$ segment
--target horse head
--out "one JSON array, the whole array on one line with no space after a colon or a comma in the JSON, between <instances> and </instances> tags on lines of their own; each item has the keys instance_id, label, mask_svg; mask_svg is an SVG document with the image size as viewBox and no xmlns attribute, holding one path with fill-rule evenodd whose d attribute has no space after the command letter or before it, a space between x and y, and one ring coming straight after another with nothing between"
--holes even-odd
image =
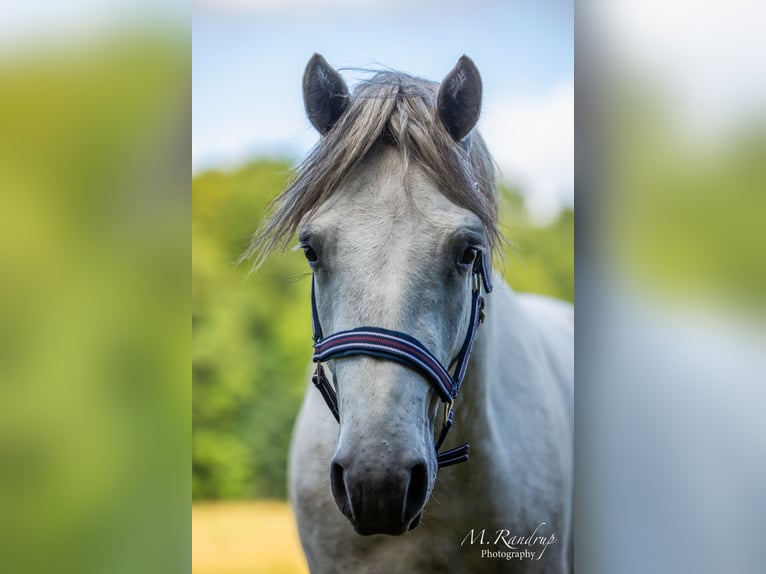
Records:
<instances>
[{"instance_id":1,"label":"horse head","mask_svg":"<svg viewBox=\"0 0 766 574\"><path fill-rule=\"evenodd\" d=\"M466 342L472 315L472 293L476 293L476 260L487 253L494 238L494 203L491 165L480 138L472 132L480 114L481 82L476 66L464 55L439 86L401 74L383 72L350 93L340 75L320 55L313 56L305 70L303 85L304 103L310 120L322 137L293 185L291 201L304 206L296 223L300 244L313 274L316 321L326 336L368 325L413 337L446 369L453 365ZM337 448L330 464L330 484L336 504L359 534L402 534L417 526L435 483L439 463L434 446L444 399L423 373L405 363L370 353L337 355L324 365L335 386L340 427Z\"/></svg>"}]
</instances>

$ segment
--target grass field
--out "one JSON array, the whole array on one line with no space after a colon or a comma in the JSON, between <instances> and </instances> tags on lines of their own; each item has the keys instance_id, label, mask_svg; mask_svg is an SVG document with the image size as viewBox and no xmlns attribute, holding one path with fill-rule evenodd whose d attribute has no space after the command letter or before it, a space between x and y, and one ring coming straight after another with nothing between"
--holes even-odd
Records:
<instances>
[{"instance_id":1,"label":"grass field","mask_svg":"<svg viewBox=\"0 0 766 574\"><path fill-rule=\"evenodd\" d=\"M192 506L193 574L304 574L308 572L300 545L292 513L288 504L281 501L245 501L247 502L198 503Z\"/></svg>"}]
</instances>

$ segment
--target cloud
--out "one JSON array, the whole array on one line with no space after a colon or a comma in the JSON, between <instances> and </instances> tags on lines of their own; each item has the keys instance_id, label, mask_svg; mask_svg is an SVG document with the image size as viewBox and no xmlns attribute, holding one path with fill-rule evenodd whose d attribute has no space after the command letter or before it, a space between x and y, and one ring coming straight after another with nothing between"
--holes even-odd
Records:
<instances>
[{"instance_id":1,"label":"cloud","mask_svg":"<svg viewBox=\"0 0 766 574\"><path fill-rule=\"evenodd\" d=\"M509 97L496 98L488 101L479 127L506 181L519 185L524 193L532 216L539 220L546 220L555 215L563 205L574 205L574 84L572 79L539 96Z\"/></svg>"}]
</instances>

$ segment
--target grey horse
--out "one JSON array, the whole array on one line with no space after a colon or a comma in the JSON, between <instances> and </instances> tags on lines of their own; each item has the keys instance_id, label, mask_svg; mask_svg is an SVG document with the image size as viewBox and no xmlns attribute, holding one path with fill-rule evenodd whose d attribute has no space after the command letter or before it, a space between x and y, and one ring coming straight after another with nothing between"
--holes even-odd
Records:
<instances>
[{"instance_id":1,"label":"grey horse","mask_svg":"<svg viewBox=\"0 0 766 574\"><path fill-rule=\"evenodd\" d=\"M573 306L539 295L515 293L497 276L494 291L486 297L485 322L479 327L465 380L455 404L454 427L446 446L470 442L469 461L439 470L434 445L442 418L441 400L420 373L396 362L368 356L339 357L325 365L338 397L339 425L310 383L295 426L290 453L290 495L308 564L313 573L495 572L556 573L572 572L573 404ZM322 136L289 187L276 201L272 216L255 236L250 252L264 254L298 236L314 276L317 316L327 334L367 324L406 333L423 343L444 366L452 365L469 325L473 276L470 264L480 252L489 258L502 239L497 224L497 192L492 161L475 126L480 116L482 83L476 65L464 55L440 85L392 71L380 72L349 91L340 74L316 54L305 69L303 88L307 116Z\"/></svg>"}]
</instances>

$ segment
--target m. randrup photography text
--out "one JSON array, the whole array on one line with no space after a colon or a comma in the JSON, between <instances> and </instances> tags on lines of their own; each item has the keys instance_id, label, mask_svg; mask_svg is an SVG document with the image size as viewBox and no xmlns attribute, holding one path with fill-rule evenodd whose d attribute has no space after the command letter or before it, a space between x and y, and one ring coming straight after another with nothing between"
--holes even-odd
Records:
<instances>
[{"instance_id":1,"label":"m. randrup photography text","mask_svg":"<svg viewBox=\"0 0 766 574\"><path fill-rule=\"evenodd\" d=\"M493 558L509 560L516 559L522 560L526 559L537 560L541 559L547 548L558 540L554 532L546 536L540 532L547 523L541 522L530 535L518 535L507 529L500 529L487 531L487 529L471 529L465 536L461 542L461 546L470 545L490 546L500 547L495 549L481 548L481 558Z\"/></svg>"}]
</instances>

